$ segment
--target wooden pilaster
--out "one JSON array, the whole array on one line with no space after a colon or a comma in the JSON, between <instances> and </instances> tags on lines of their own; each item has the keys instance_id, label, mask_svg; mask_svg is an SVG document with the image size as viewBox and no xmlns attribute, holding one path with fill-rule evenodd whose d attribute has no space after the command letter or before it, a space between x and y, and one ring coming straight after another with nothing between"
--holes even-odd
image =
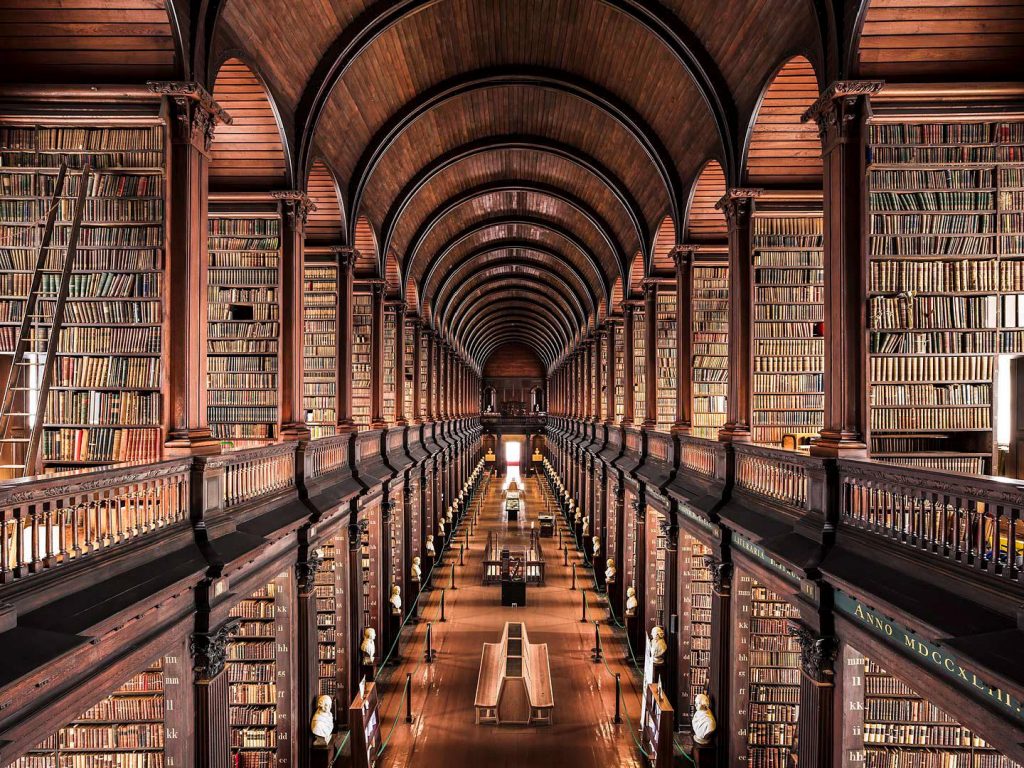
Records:
<instances>
[{"instance_id":1,"label":"wooden pilaster","mask_svg":"<svg viewBox=\"0 0 1024 768\"><path fill-rule=\"evenodd\" d=\"M355 425L352 416L353 390L352 360L353 346L353 301L354 265L357 251L349 247L339 247L332 249L337 259L338 269L338 296L336 346L337 350L336 367L336 379L337 417L339 432L354 431Z\"/></svg>"},{"instance_id":2,"label":"wooden pilaster","mask_svg":"<svg viewBox=\"0 0 1024 768\"><path fill-rule=\"evenodd\" d=\"M692 428L692 410L693 402L691 378L692 346L693 337L691 324L692 314L692 283L693 249L677 247L671 251L675 266L676 287L676 417L673 432L680 434L689 434Z\"/></svg>"}]
</instances>

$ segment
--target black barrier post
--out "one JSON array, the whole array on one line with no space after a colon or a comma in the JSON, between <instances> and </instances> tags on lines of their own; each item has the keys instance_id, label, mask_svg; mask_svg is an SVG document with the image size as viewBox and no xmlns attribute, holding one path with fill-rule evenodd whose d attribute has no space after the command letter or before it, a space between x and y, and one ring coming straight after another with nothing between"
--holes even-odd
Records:
<instances>
[{"instance_id":1,"label":"black barrier post","mask_svg":"<svg viewBox=\"0 0 1024 768\"><path fill-rule=\"evenodd\" d=\"M428 622L426 636L426 647L424 657L424 661L429 664L434 662L436 654L432 647L432 623Z\"/></svg>"},{"instance_id":2,"label":"black barrier post","mask_svg":"<svg viewBox=\"0 0 1024 768\"><path fill-rule=\"evenodd\" d=\"M450 577L450 589L454 591L458 589L457 588L455 582L455 566L453 562L451 566Z\"/></svg>"},{"instance_id":3,"label":"black barrier post","mask_svg":"<svg viewBox=\"0 0 1024 768\"><path fill-rule=\"evenodd\" d=\"M406 723L410 724L413 722L411 698L412 692L412 673L407 672L406 677L406 687L407 691L406 706Z\"/></svg>"},{"instance_id":4,"label":"black barrier post","mask_svg":"<svg viewBox=\"0 0 1024 768\"><path fill-rule=\"evenodd\" d=\"M440 623L446 623L445 610L445 591L442 587L441 593L440 604Z\"/></svg>"},{"instance_id":5,"label":"black barrier post","mask_svg":"<svg viewBox=\"0 0 1024 768\"><path fill-rule=\"evenodd\" d=\"M614 724L622 724L621 711L621 680L620 673L615 673L615 681L616 685L615 694L615 709Z\"/></svg>"},{"instance_id":6,"label":"black barrier post","mask_svg":"<svg viewBox=\"0 0 1024 768\"><path fill-rule=\"evenodd\" d=\"M571 590L574 591L576 590L576 565L574 562L572 565L572 575Z\"/></svg>"},{"instance_id":7,"label":"black barrier post","mask_svg":"<svg viewBox=\"0 0 1024 768\"><path fill-rule=\"evenodd\" d=\"M592 659L594 663L600 663L602 660L602 652L600 632L600 626L598 621L594 621L595 645L592 650Z\"/></svg>"},{"instance_id":8,"label":"black barrier post","mask_svg":"<svg viewBox=\"0 0 1024 768\"><path fill-rule=\"evenodd\" d=\"M586 589L581 590L582 600L582 613L580 623L587 623L587 602Z\"/></svg>"}]
</instances>

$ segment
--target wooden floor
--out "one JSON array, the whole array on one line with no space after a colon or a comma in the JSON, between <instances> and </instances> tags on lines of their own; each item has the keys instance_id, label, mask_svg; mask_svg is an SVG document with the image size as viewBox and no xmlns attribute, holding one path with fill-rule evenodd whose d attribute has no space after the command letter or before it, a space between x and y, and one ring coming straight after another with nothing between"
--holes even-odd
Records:
<instances>
[{"instance_id":1,"label":"wooden floor","mask_svg":"<svg viewBox=\"0 0 1024 768\"><path fill-rule=\"evenodd\" d=\"M528 541L530 523L542 508L539 481L533 477L526 479L525 519L518 523L502 522L499 478L492 478L463 566L456 568L456 591L445 590L447 623L439 623L440 588L423 595L420 624L408 627L402 638L403 661L381 674L384 699L382 726L385 739L398 719L379 765L389 768L458 768L465 765L480 768L563 766L570 768L639 768L643 763L626 720L620 726L613 723L615 687L612 673L621 673L624 706L635 728L640 712L639 682L627 665L621 632L608 625L606 609L597 605L589 589L591 620L599 617L608 666L591 662L590 650L594 644L594 624L581 624L581 591L570 591L571 573L558 549L558 537L542 540L548 580L545 587L529 587L527 607L503 608L500 604L500 586L481 586L481 558L488 532L495 529L511 543ZM507 620L524 621L532 642L548 643L555 699L554 726L514 727L475 724L473 703L483 642L497 642ZM460 559L456 544L434 575L434 587L448 587L451 563ZM421 660L427 621L432 622L433 642L438 654L435 664L427 665ZM569 563L576 562L579 585L593 587L591 572L570 544ZM413 725L406 724L402 693L407 673L412 673ZM465 535L465 520L458 541Z\"/></svg>"}]
</instances>

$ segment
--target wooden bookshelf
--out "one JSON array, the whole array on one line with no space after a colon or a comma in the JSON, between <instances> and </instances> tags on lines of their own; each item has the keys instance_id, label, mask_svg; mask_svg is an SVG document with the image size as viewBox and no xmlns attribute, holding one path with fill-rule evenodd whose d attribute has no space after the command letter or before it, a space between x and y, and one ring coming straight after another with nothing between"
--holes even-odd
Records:
<instances>
[{"instance_id":1,"label":"wooden bookshelf","mask_svg":"<svg viewBox=\"0 0 1024 768\"><path fill-rule=\"evenodd\" d=\"M920 695L904 681L891 674L867 658L850 649L844 656L853 666L845 680L858 683L846 686L847 694L846 709L863 713L861 729L852 729L844 738L844 746L848 755L855 755L866 768L901 768L906 765L915 768L1020 768L1019 764L1004 756L975 733Z\"/></svg>"},{"instance_id":2,"label":"wooden bookshelf","mask_svg":"<svg viewBox=\"0 0 1024 768\"><path fill-rule=\"evenodd\" d=\"M728 318L729 308L728 285L728 266L726 261L708 261L698 258L692 268L692 372L693 410L691 435L714 440L726 420L728 387Z\"/></svg>"},{"instance_id":3,"label":"wooden bookshelf","mask_svg":"<svg viewBox=\"0 0 1024 768\"><path fill-rule=\"evenodd\" d=\"M646 312L638 306L634 309L633 324L633 350L632 373L633 396L634 400L633 416L634 424L638 426L644 422L646 414L646 382L647 376L646 353Z\"/></svg>"},{"instance_id":4,"label":"wooden bookshelf","mask_svg":"<svg viewBox=\"0 0 1024 768\"><path fill-rule=\"evenodd\" d=\"M164 768L164 719L165 701L162 663L158 660L118 689L42 742L34 749L10 764L9 768L92 768L96 766L116 765L122 768Z\"/></svg>"},{"instance_id":5,"label":"wooden bookshelf","mask_svg":"<svg viewBox=\"0 0 1024 768\"><path fill-rule=\"evenodd\" d=\"M414 380L414 363L415 341L413 330L407 321L403 319L406 324L404 328L404 344L402 370L400 375L404 414L407 421L412 422L416 415L413 408L413 401L414 387L418 385Z\"/></svg>"},{"instance_id":6,"label":"wooden bookshelf","mask_svg":"<svg viewBox=\"0 0 1024 768\"><path fill-rule=\"evenodd\" d=\"M335 434L337 421L337 387L336 374L337 342L338 266L324 257L307 253L304 274L303 405L306 422L314 439Z\"/></svg>"},{"instance_id":7,"label":"wooden bookshelf","mask_svg":"<svg viewBox=\"0 0 1024 768\"><path fill-rule=\"evenodd\" d=\"M371 352L372 326L372 296L369 292L353 293L353 323L352 368L353 373L352 390L352 417L357 429L361 431L369 429L371 418L371 394L372 356Z\"/></svg>"},{"instance_id":8,"label":"wooden bookshelf","mask_svg":"<svg viewBox=\"0 0 1024 768\"><path fill-rule=\"evenodd\" d=\"M625 354L624 325L619 325L616 330L614 354L615 398L615 424L620 423L625 413L625 364L624 360Z\"/></svg>"},{"instance_id":9,"label":"wooden bookshelf","mask_svg":"<svg viewBox=\"0 0 1024 768\"><path fill-rule=\"evenodd\" d=\"M399 393L398 386L398 372L396 368L396 358L397 354L396 345L396 314L392 306L387 306L384 312L383 345L382 378L382 415L385 423L392 425L396 419L396 406Z\"/></svg>"},{"instance_id":10,"label":"wooden bookshelf","mask_svg":"<svg viewBox=\"0 0 1024 768\"><path fill-rule=\"evenodd\" d=\"M419 415L425 422L431 410L429 400L429 396L428 361L429 357L428 353L429 349L428 337L425 329L420 335L420 360L419 381L415 384L419 387L420 393L420 408L421 412Z\"/></svg>"},{"instance_id":11,"label":"wooden bookshelf","mask_svg":"<svg viewBox=\"0 0 1024 768\"><path fill-rule=\"evenodd\" d=\"M252 447L276 440L279 434L279 364L281 253L281 217L277 203L216 203L211 200L209 221L208 380L208 416L213 436L232 448Z\"/></svg>"},{"instance_id":12,"label":"wooden bookshelf","mask_svg":"<svg viewBox=\"0 0 1024 768\"><path fill-rule=\"evenodd\" d=\"M740 584L735 603L736 615L741 618L736 623L736 658L734 674L740 682L735 698L735 710L741 714L736 718L734 735L739 759L752 768L788 768L795 745L799 710L800 651L796 638L789 634L789 620L799 618L797 609L750 576L739 574Z\"/></svg>"},{"instance_id":13,"label":"wooden bookshelf","mask_svg":"<svg viewBox=\"0 0 1024 768\"><path fill-rule=\"evenodd\" d=\"M705 557L711 554L711 550L693 537L680 530L678 544L680 564L681 644L680 685L679 690L680 707L677 716L681 724L688 724L693 711L693 702L697 694L708 693L711 649L711 636L712 586L710 573L705 563Z\"/></svg>"},{"instance_id":14,"label":"wooden bookshelf","mask_svg":"<svg viewBox=\"0 0 1024 768\"><path fill-rule=\"evenodd\" d=\"M820 210L808 212L757 211L754 217L752 238L754 279L753 334L752 440L757 443L793 447L806 444L821 431L824 413L824 321L823 219Z\"/></svg>"},{"instance_id":15,"label":"wooden bookshelf","mask_svg":"<svg viewBox=\"0 0 1024 768\"><path fill-rule=\"evenodd\" d=\"M909 122L871 124L869 131L867 190L869 217L868 310L869 425L873 457L909 465L987 474L993 470L993 396L996 354L1024 354L1024 140L1024 122L925 123Z\"/></svg>"},{"instance_id":16,"label":"wooden bookshelf","mask_svg":"<svg viewBox=\"0 0 1024 768\"><path fill-rule=\"evenodd\" d=\"M101 118L75 125L0 124L0 355L12 354L27 299L46 210L62 161L71 169L59 206L54 232L46 259L34 336L47 336L52 321L82 168L88 163L94 170L87 193L77 257L74 264L41 438L41 463L45 472L128 461L159 460L163 441L163 275L166 245L165 217L167 136L160 120L136 117L126 126L124 116L107 125ZM43 355L39 354L35 386L41 385Z\"/></svg>"},{"instance_id":17,"label":"wooden bookshelf","mask_svg":"<svg viewBox=\"0 0 1024 768\"><path fill-rule=\"evenodd\" d=\"M606 392L608 384L609 349L608 336L606 333L599 345L599 351L598 364L599 370L598 387L600 394L598 401L598 419L603 422L609 418Z\"/></svg>"},{"instance_id":18,"label":"wooden bookshelf","mask_svg":"<svg viewBox=\"0 0 1024 768\"><path fill-rule=\"evenodd\" d=\"M338 674L337 655L339 635L338 628L338 605L336 597L336 586L339 554L344 558L347 553L343 550L339 553L332 539L322 547L322 564L316 575L314 589L314 598L316 602L318 680L318 695L330 695L333 699L337 699L338 691Z\"/></svg>"},{"instance_id":19,"label":"wooden bookshelf","mask_svg":"<svg viewBox=\"0 0 1024 768\"><path fill-rule=\"evenodd\" d=\"M659 430L668 431L675 422L676 416L677 364L677 322L676 313L677 303L674 283L659 286L657 297L657 324L656 329L657 351L657 426Z\"/></svg>"},{"instance_id":20,"label":"wooden bookshelf","mask_svg":"<svg viewBox=\"0 0 1024 768\"><path fill-rule=\"evenodd\" d=\"M288 699L290 638L291 624L288 620L289 578L288 573L282 573L235 606L230 613L231 617L241 619L239 629L229 642L227 653L227 670L229 685L229 716L233 765L237 768L261 768L289 764L290 745L287 726L290 716Z\"/></svg>"}]
</instances>

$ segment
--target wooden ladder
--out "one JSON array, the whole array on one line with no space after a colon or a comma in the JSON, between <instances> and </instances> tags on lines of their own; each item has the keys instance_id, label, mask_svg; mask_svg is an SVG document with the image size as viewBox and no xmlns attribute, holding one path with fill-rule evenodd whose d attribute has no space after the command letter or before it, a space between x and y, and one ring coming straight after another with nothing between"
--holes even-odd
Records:
<instances>
[{"instance_id":1,"label":"wooden ladder","mask_svg":"<svg viewBox=\"0 0 1024 768\"><path fill-rule=\"evenodd\" d=\"M47 268L51 239L68 175L66 164L62 164L57 175L54 190L47 209L44 227L5 386L0 404L0 453L5 461L0 467L8 476L19 477L37 474L39 465L39 445L46 416L47 405L72 272L76 258L85 198L92 170L88 163L83 168L72 214L72 222L56 294L51 285L43 286L44 274L57 272ZM53 302L52 316L48 315L40 301Z\"/></svg>"}]
</instances>

